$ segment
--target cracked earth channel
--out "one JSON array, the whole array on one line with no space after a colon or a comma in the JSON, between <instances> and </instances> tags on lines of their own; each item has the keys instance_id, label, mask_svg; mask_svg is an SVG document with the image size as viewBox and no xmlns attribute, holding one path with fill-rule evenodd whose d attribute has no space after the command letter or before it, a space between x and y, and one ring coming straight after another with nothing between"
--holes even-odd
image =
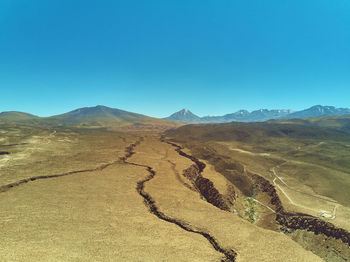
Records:
<instances>
[{"instance_id":1,"label":"cracked earth channel","mask_svg":"<svg viewBox=\"0 0 350 262\"><path fill-rule=\"evenodd\" d=\"M234 261L237 254L234 250L230 250L224 249L220 246L213 236L205 232L195 229L185 222L178 220L172 218L160 211L152 197L149 193L145 192L144 188L146 183L155 177L156 173L152 167L145 165L134 163L127 160L135 153L134 148L140 143L136 143L126 149L126 157L123 158L124 163L131 165L139 166L146 168L149 173L148 177L142 180L137 183L137 190L144 199L144 201L150 212L157 216L160 219L172 223L189 232L194 233L201 235L206 238L216 251L222 253L225 257L220 261ZM141 142L143 139L138 141Z\"/></svg>"},{"instance_id":2,"label":"cracked earth channel","mask_svg":"<svg viewBox=\"0 0 350 262\"><path fill-rule=\"evenodd\" d=\"M259 228L201 199L199 193L184 186L176 176L176 172L181 175L184 170L193 165L193 161L186 157L180 157L173 146L160 141L158 136L145 136L144 140L134 143L127 147L125 156L105 168L77 173L73 176L67 175L50 179L40 178L30 183L23 183L14 190L8 190L0 195L0 225L3 229L0 233L0 256L7 261L115 261L116 257L120 261L199 261L268 261L319 261L318 257L300 247L284 235ZM145 202L140 201L140 194Z\"/></svg>"},{"instance_id":3,"label":"cracked earth channel","mask_svg":"<svg viewBox=\"0 0 350 262\"><path fill-rule=\"evenodd\" d=\"M142 165L145 168L151 168L157 175L152 174L152 178L146 181L142 190L152 197L152 202L156 204L157 210L169 217L193 228L200 229L200 231L211 235L222 248L235 254L236 261L321 261L321 259L310 252L305 250L300 246L285 235L260 228L243 220L236 215L207 201L202 200L201 193L185 186L182 180L178 176L195 163L201 165L197 168L202 172L207 172L205 177L215 176L217 180L219 178L226 179L217 173L211 173L207 170L214 170L205 168L205 164L186 153L177 145L160 141L158 137L149 137L136 147L136 152L128 161L134 164ZM285 252L280 252L280 248L284 248ZM167 155L166 159L163 155Z\"/></svg>"},{"instance_id":4,"label":"cracked earth channel","mask_svg":"<svg viewBox=\"0 0 350 262\"><path fill-rule=\"evenodd\" d=\"M203 236L185 231L178 226L159 219L148 211L135 188L139 185L136 183L142 179L147 179L149 174L144 167L123 164L123 159L129 158L133 154L132 150L139 142L127 146L125 156L120 157L116 162L102 169L58 177L42 178L11 188L0 195L0 225L2 229L0 233L0 257L5 261L141 261L220 261L222 257Z\"/></svg>"}]
</instances>

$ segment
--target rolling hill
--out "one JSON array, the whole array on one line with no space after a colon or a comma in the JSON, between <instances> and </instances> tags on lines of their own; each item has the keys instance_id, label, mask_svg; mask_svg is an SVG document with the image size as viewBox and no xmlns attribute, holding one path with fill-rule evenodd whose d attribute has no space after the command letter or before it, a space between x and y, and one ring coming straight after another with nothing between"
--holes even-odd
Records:
<instances>
[{"instance_id":1,"label":"rolling hill","mask_svg":"<svg viewBox=\"0 0 350 262\"><path fill-rule=\"evenodd\" d=\"M279 120L272 120L268 122L274 123L273 122L277 123L286 124L294 124L305 125L314 127L329 128L336 129L347 132L350 132L350 113L349 115L335 116L325 116L314 118L297 119Z\"/></svg>"},{"instance_id":2,"label":"rolling hill","mask_svg":"<svg viewBox=\"0 0 350 262\"><path fill-rule=\"evenodd\" d=\"M34 115L22 112L14 111L8 111L6 112L1 112L0 115L0 121L5 122L22 122L30 121L35 119L39 119L39 117Z\"/></svg>"},{"instance_id":3,"label":"rolling hill","mask_svg":"<svg viewBox=\"0 0 350 262\"><path fill-rule=\"evenodd\" d=\"M80 108L67 113L62 114L49 117L41 117L19 112L4 112L0 114L0 122L8 122L12 123L36 125L47 126L62 126L85 127L121 127L132 126L140 128L145 127L175 127L181 125L181 124L177 122L154 118L143 115L99 105L94 107L90 107Z\"/></svg>"},{"instance_id":4,"label":"rolling hill","mask_svg":"<svg viewBox=\"0 0 350 262\"><path fill-rule=\"evenodd\" d=\"M244 142L257 142L271 138L320 139L327 139L348 138L349 136L350 117L329 117L325 118L320 118L304 120L305 119L285 120L272 120L267 122L251 123L237 122L213 124L197 124L187 125L174 130L170 130L166 133L170 136L176 136L179 140L183 137L188 139L203 140L214 140L221 141L234 140Z\"/></svg>"}]
</instances>

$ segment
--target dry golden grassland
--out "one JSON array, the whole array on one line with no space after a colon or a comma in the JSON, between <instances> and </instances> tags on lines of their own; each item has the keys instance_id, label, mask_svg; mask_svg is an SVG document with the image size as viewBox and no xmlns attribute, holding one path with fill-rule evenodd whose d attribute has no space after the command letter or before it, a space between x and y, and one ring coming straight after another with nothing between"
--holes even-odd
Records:
<instances>
[{"instance_id":1,"label":"dry golden grassland","mask_svg":"<svg viewBox=\"0 0 350 262\"><path fill-rule=\"evenodd\" d=\"M233 123L218 125L190 125L166 132L167 136L173 141L181 143L187 148L189 153L207 163L207 167L203 175L210 170L218 172L220 176L215 176L211 179L224 195L224 189L223 183L218 183L217 178L224 179L234 187L236 197L230 211L242 218L261 228L283 233L288 236L307 250L311 251L326 261L346 261L350 259L350 250L347 237L343 238L337 232L342 232L343 236L349 236L350 226L350 208L349 204L350 172L348 165L350 161L348 151L350 144L349 134L343 133L338 137L338 132L331 129L311 130L307 127L269 125L265 123L252 124ZM280 218L286 215L292 216L296 224L284 223ZM326 234L336 226L334 238ZM303 225L303 221L309 221L320 226ZM291 133L285 135L286 130Z\"/></svg>"},{"instance_id":2,"label":"dry golden grassland","mask_svg":"<svg viewBox=\"0 0 350 262\"><path fill-rule=\"evenodd\" d=\"M223 259L241 261L320 261L321 259L299 245L286 235L261 228L246 221L233 212L223 211L209 203L195 190L188 189L183 183L191 183L181 173L194 163L191 160L178 154L173 146L161 141L159 134L147 132L113 132L100 130L54 129L1 125L1 151L7 150L10 155L1 155L0 180L1 191L0 196L0 256L3 261L219 261ZM202 176L210 179L221 193L225 194L229 183L226 178L215 171L214 167L208 164ZM52 175L64 175L56 177Z\"/></svg>"}]
</instances>

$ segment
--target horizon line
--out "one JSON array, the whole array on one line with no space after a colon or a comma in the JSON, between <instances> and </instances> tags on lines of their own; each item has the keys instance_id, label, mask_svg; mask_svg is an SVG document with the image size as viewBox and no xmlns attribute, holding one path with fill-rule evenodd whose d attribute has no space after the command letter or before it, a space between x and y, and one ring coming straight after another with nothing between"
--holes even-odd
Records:
<instances>
[{"instance_id":1,"label":"horizon line","mask_svg":"<svg viewBox=\"0 0 350 262\"><path fill-rule=\"evenodd\" d=\"M174 112L167 116L163 117L156 117L142 113L131 111L126 110L114 107L107 106L99 104L100 105L79 107L65 112L51 115L47 116L42 116L24 111L11 110L1 111L0 114L4 113L15 112L29 114L38 117L42 118L46 118L60 115L84 108L91 108L104 107L112 109L115 109L127 112L132 113L138 114L155 118L161 119L166 118L178 112L185 110L187 110L194 114L192 111L187 108L183 108ZM249 111L249 110L244 109L240 109L235 111L231 113L226 113L222 115L214 115L212 114L200 116L196 114L194 115L201 117L209 117L207 116L213 117L222 116L242 111L246 111L249 113L256 112L254 111L266 110L270 111L277 110L286 110L293 111L290 113L292 113L309 109L313 107L319 106L324 107L332 107L338 109L350 109L346 107L338 107L334 106L317 104L300 110L289 109L283 108L278 109L274 108L270 109L266 108L261 108L254 110Z\"/></svg>"}]
</instances>

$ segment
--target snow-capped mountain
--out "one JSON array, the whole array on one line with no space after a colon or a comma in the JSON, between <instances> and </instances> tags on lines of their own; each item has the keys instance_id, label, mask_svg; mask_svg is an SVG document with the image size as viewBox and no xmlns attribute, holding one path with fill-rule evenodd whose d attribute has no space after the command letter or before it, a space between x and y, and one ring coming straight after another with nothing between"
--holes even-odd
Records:
<instances>
[{"instance_id":1,"label":"snow-capped mountain","mask_svg":"<svg viewBox=\"0 0 350 262\"><path fill-rule=\"evenodd\" d=\"M317 105L310 108L303 110L299 111L295 111L287 109L274 109L276 110L261 109L250 112L246 110L240 110L234 113L228 114L221 116L208 116L200 117L194 114L187 109L182 110L173 114L165 119L178 121L188 123L222 123L235 121L242 122L261 122L273 119L280 119L303 118L308 118L313 117L326 116L341 115L350 114L350 109L346 108L336 108L332 106L325 106Z\"/></svg>"}]
</instances>

